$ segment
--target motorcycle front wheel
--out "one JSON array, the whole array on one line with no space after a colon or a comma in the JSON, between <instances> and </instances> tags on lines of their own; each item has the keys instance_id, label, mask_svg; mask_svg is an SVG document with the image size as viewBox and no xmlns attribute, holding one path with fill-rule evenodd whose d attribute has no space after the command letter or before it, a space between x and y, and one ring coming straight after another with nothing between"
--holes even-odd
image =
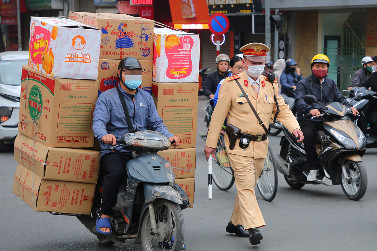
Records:
<instances>
[{"instance_id":1,"label":"motorcycle front wheel","mask_svg":"<svg viewBox=\"0 0 377 251\"><path fill-rule=\"evenodd\" d=\"M153 234L151 225L150 214L149 209L145 214L142 221L141 228L141 242L143 250L148 251L159 250L163 250L168 249L177 251L182 250L183 242L183 215L181 209L178 205L166 200L158 200L154 202L154 210L157 230L157 234Z\"/></svg>"},{"instance_id":2,"label":"motorcycle front wheel","mask_svg":"<svg viewBox=\"0 0 377 251\"><path fill-rule=\"evenodd\" d=\"M264 167L261 173L257 182L257 186L260 193L264 200L271 202L275 197L277 192L278 180L277 171L273 164L273 161L272 156L273 152L268 147L268 152L267 157L265 160Z\"/></svg>"},{"instance_id":3,"label":"motorcycle front wheel","mask_svg":"<svg viewBox=\"0 0 377 251\"><path fill-rule=\"evenodd\" d=\"M342 180L341 185L344 192L347 197L352 200L357 200L361 199L364 195L366 191L367 187L367 173L365 168L362 162L358 162L347 160L342 167Z\"/></svg>"}]
</instances>

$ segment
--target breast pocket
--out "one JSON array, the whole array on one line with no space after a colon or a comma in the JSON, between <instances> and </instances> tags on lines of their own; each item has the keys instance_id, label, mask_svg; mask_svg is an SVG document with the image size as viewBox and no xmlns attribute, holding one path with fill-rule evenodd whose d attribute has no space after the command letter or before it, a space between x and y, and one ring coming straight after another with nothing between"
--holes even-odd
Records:
<instances>
[{"instance_id":1,"label":"breast pocket","mask_svg":"<svg viewBox=\"0 0 377 251\"><path fill-rule=\"evenodd\" d=\"M248 112L250 111L247 109L251 109L245 97L240 97L235 100L236 102L235 106L238 107L236 108L243 112Z\"/></svg>"},{"instance_id":2,"label":"breast pocket","mask_svg":"<svg viewBox=\"0 0 377 251\"><path fill-rule=\"evenodd\" d=\"M264 103L263 103L264 105L263 106L265 113L272 113L272 112L274 108L276 103L275 102L274 98L272 97L268 97L264 99Z\"/></svg>"}]
</instances>

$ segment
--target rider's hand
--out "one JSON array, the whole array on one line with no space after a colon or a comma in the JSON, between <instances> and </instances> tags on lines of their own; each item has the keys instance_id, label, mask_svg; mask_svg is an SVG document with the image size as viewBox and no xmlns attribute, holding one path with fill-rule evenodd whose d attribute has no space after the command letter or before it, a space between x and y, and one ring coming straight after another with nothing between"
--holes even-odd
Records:
<instances>
[{"instance_id":1,"label":"rider's hand","mask_svg":"<svg viewBox=\"0 0 377 251\"><path fill-rule=\"evenodd\" d=\"M357 109L353 107L351 107L351 112L352 110L353 116L355 116L359 114L359 113Z\"/></svg>"},{"instance_id":2,"label":"rider's hand","mask_svg":"<svg viewBox=\"0 0 377 251\"><path fill-rule=\"evenodd\" d=\"M312 109L311 111L310 109L310 113L313 117L316 116L314 117L319 117L320 115L320 111L317 109Z\"/></svg>"},{"instance_id":3,"label":"rider's hand","mask_svg":"<svg viewBox=\"0 0 377 251\"><path fill-rule=\"evenodd\" d=\"M292 89L296 90L296 86L292 86Z\"/></svg>"},{"instance_id":4,"label":"rider's hand","mask_svg":"<svg viewBox=\"0 0 377 251\"><path fill-rule=\"evenodd\" d=\"M297 142L302 142L304 138L303 132L299 129L295 129L294 131L293 129L292 135L297 138L298 138Z\"/></svg>"},{"instance_id":5,"label":"rider's hand","mask_svg":"<svg viewBox=\"0 0 377 251\"><path fill-rule=\"evenodd\" d=\"M299 67L296 66L296 72L298 75L299 77L301 75L301 71Z\"/></svg>"},{"instance_id":6,"label":"rider's hand","mask_svg":"<svg viewBox=\"0 0 377 251\"><path fill-rule=\"evenodd\" d=\"M104 135L101 139L103 143L108 144L116 145L116 137L112 134L106 134L108 135Z\"/></svg>"},{"instance_id":7,"label":"rider's hand","mask_svg":"<svg viewBox=\"0 0 377 251\"><path fill-rule=\"evenodd\" d=\"M214 94L210 94L209 97L211 99L213 99L215 95Z\"/></svg>"},{"instance_id":8,"label":"rider's hand","mask_svg":"<svg viewBox=\"0 0 377 251\"><path fill-rule=\"evenodd\" d=\"M204 151L206 159L207 161L210 155L212 155L212 156L215 160L215 153L216 149L214 148L209 147L205 146Z\"/></svg>"},{"instance_id":9,"label":"rider's hand","mask_svg":"<svg viewBox=\"0 0 377 251\"><path fill-rule=\"evenodd\" d=\"M174 147L175 148L179 146L179 138L176 136L171 136L173 137L169 137L170 142L171 142Z\"/></svg>"}]
</instances>

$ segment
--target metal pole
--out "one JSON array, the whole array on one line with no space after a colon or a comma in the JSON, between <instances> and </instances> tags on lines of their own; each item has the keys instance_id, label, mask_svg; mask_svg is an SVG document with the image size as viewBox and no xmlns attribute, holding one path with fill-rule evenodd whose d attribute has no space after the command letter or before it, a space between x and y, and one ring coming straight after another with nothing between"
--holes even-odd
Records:
<instances>
[{"instance_id":1,"label":"metal pole","mask_svg":"<svg viewBox=\"0 0 377 251\"><path fill-rule=\"evenodd\" d=\"M22 51L22 45L21 28L20 7L20 2L21 1L17 0L17 22L18 38L18 50L21 51Z\"/></svg>"},{"instance_id":2,"label":"metal pole","mask_svg":"<svg viewBox=\"0 0 377 251\"><path fill-rule=\"evenodd\" d=\"M264 1L265 3L265 43L270 49L271 47L271 34L270 17L270 0L266 0ZM270 60L271 56L270 57L270 52L267 52L267 60Z\"/></svg>"},{"instance_id":3,"label":"metal pole","mask_svg":"<svg viewBox=\"0 0 377 251\"><path fill-rule=\"evenodd\" d=\"M276 24L275 27L275 33L274 48L274 61L275 63L278 59L278 36L279 38L278 34L278 30ZM275 14L278 14L279 10L277 8L275 11Z\"/></svg>"}]
</instances>

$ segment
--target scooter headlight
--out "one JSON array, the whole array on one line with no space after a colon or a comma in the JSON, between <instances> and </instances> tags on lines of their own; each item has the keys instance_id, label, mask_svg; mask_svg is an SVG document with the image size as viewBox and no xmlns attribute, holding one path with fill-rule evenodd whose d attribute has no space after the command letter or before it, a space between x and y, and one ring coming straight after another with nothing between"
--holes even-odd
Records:
<instances>
[{"instance_id":1,"label":"scooter headlight","mask_svg":"<svg viewBox=\"0 0 377 251\"><path fill-rule=\"evenodd\" d=\"M366 138L364 134L359 127L356 127L356 130L358 138L359 148L361 149L366 147Z\"/></svg>"},{"instance_id":2,"label":"scooter headlight","mask_svg":"<svg viewBox=\"0 0 377 251\"><path fill-rule=\"evenodd\" d=\"M357 147L355 143L350 137L343 133L333 128L331 128L330 131L333 136L348 149L357 149Z\"/></svg>"},{"instance_id":3,"label":"scooter headlight","mask_svg":"<svg viewBox=\"0 0 377 251\"><path fill-rule=\"evenodd\" d=\"M172 167L169 162L166 162L165 164L165 168L166 174L170 184L174 184L175 179L175 175Z\"/></svg>"}]
</instances>

